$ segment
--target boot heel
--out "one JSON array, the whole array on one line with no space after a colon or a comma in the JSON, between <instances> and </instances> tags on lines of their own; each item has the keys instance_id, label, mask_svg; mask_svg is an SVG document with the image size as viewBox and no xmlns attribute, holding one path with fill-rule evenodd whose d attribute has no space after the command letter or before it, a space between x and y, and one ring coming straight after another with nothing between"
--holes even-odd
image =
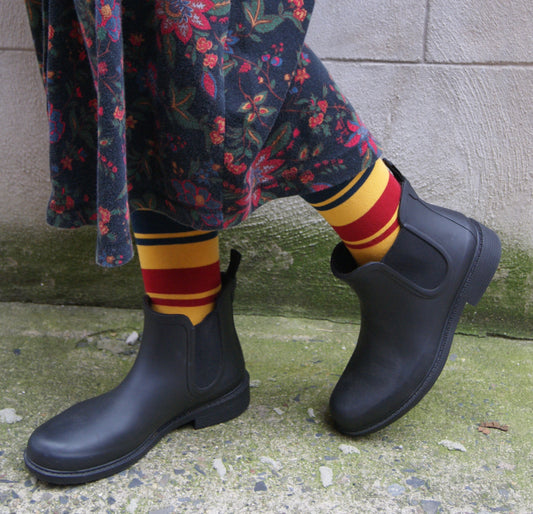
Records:
<instances>
[{"instance_id":1,"label":"boot heel","mask_svg":"<svg viewBox=\"0 0 533 514\"><path fill-rule=\"evenodd\" d=\"M480 247L478 260L475 264L468 281L466 289L466 301L472 305L477 305L491 281L500 261L501 253L501 244L499 238L493 231L482 225L474 221L478 232L478 238Z\"/></svg>"},{"instance_id":2,"label":"boot heel","mask_svg":"<svg viewBox=\"0 0 533 514\"><path fill-rule=\"evenodd\" d=\"M250 399L249 384L249 377L247 373L245 378L238 387L233 390L206 407L196 415L192 423L195 429L199 429L228 421L242 414L248 407Z\"/></svg>"}]
</instances>

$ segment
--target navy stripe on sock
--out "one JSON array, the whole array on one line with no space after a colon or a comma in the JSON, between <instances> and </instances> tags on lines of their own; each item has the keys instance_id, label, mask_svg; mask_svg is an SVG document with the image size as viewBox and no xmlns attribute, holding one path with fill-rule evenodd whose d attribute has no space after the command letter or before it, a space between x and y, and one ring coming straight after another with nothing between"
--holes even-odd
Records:
<instances>
[{"instance_id":1,"label":"navy stripe on sock","mask_svg":"<svg viewBox=\"0 0 533 514\"><path fill-rule=\"evenodd\" d=\"M194 235L189 237L185 236L184 237L158 238L136 238L135 242L139 246L159 246L177 244L183 244L201 242L216 238L218 234L215 230L211 232L206 232L202 234Z\"/></svg>"},{"instance_id":2,"label":"navy stripe on sock","mask_svg":"<svg viewBox=\"0 0 533 514\"><path fill-rule=\"evenodd\" d=\"M320 191L309 193L299 195L307 202L312 204L324 202L339 192L345 187L353 180L353 177L348 180L339 184Z\"/></svg>"},{"instance_id":3,"label":"navy stripe on sock","mask_svg":"<svg viewBox=\"0 0 533 514\"><path fill-rule=\"evenodd\" d=\"M313 205L316 210L321 211L329 210L343 203L357 192L367 180L373 169L373 167L368 167L358 181L347 191L337 199L334 201L325 205L317 207ZM305 200L312 204L326 201L345 187L353 178L339 186L335 186L326 190L304 196L302 196ZM318 197L319 194L322 194L321 198ZM331 190L335 189L334 192Z\"/></svg>"}]
</instances>

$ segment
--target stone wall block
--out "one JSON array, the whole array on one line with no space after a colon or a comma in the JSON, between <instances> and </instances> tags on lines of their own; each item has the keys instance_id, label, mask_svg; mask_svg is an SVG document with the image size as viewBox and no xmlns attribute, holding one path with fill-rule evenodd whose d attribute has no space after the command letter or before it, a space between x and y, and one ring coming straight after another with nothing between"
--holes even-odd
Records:
<instances>
[{"instance_id":1,"label":"stone wall block","mask_svg":"<svg viewBox=\"0 0 533 514\"><path fill-rule=\"evenodd\" d=\"M458 0L433 0L430 5L426 59L430 62L482 63L531 63L533 59L533 5L532 1L472 0L468 2Z\"/></svg>"},{"instance_id":2,"label":"stone wall block","mask_svg":"<svg viewBox=\"0 0 533 514\"><path fill-rule=\"evenodd\" d=\"M33 49L33 44L30 27L28 22L24 0L0 0L0 49L10 48L17 49Z\"/></svg>"},{"instance_id":3,"label":"stone wall block","mask_svg":"<svg viewBox=\"0 0 533 514\"><path fill-rule=\"evenodd\" d=\"M316 3L307 41L316 53L323 58L362 60L409 61L417 62L423 59L425 16L425 0L405 0L401 1L381 0L366 2L349 0L331 1L318 1Z\"/></svg>"},{"instance_id":4,"label":"stone wall block","mask_svg":"<svg viewBox=\"0 0 533 514\"><path fill-rule=\"evenodd\" d=\"M0 216L3 222L31 226L36 222L43 222L47 199L50 195L48 157L48 134L44 90L38 70L37 62L33 52L23 51L0 51L0 117L3 121L0 125L0 154L1 158L0 171Z\"/></svg>"}]
</instances>

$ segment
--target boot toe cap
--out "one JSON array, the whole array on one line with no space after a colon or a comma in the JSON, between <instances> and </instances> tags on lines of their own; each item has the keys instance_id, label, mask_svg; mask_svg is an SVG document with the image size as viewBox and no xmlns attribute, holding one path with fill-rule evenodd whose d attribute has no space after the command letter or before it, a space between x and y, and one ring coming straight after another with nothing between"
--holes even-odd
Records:
<instances>
[{"instance_id":1,"label":"boot toe cap","mask_svg":"<svg viewBox=\"0 0 533 514\"><path fill-rule=\"evenodd\" d=\"M64 441L55 437L47 432L45 427L41 426L30 436L25 453L25 459L26 463L30 469L37 468L61 470L68 470L69 468L65 458L68 453Z\"/></svg>"},{"instance_id":2,"label":"boot toe cap","mask_svg":"<svg viewBox=\"0 0 533 514\"><path fill-rule=\"evenodd\" d=\"M379 406L371 402L367 395L361 395L356 393L342 392L335 391L330 398L330 412L336 427L341 433L353 436L362 436L375 430L374 426L380 421L380 413L384 411Z\"/></svg>"},{"instance_id":3,"label":"boot toe cap","mask_svg":"<svg viewBox=\"0 0 533 514\"><path fill-rule=\"evenodd\" d=\"M97 467L119 457L124 451L124 446L130 441L121 441L116 427L109 422L109 416L105 415L105 403L101 401L106 397L97 397L77 404L47 421L36 429L29 438L25 454L25 461L30 470L40 470L44 473L53 473L73 472ZM99 411L102 417L96 416Z\"/></svg>"},{"instance_id":4,"label":"boot toe cap","mask_svg":"<svg viewBox=\"0 0 533 514\"><path fill-rule=\"evenodd\" d=\"M360 436L374 432L394 421L409 403L416 388L418 380L412 382L402 373L374 374L362 371L356 372L351 371L345 374L339 381L330 398L330 412L336 426L340 432L353 436Z\"/></svg>"},{"instance_id":5,"label":"boot toe cap","mask_svg":"<svg viewBox=\"0 0 533 514\"><path fill-rule=\"evenodd\" d=\"M29 438L25 454L25 462L31 470L37 469L60 472L79 470L81 462L85 468L89 462L91 466L98 465L98 455L90 441L83 437L83 431L77 431L63 416L59 415L37 428Z\"/></svg>"}]
</instances>

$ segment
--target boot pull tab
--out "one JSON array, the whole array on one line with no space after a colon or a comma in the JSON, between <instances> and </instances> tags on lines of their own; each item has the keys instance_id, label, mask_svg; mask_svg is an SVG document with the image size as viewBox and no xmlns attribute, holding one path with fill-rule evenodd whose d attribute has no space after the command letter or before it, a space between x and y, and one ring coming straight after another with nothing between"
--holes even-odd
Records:
<instances>
[{"instance_id":1,"label":"boot pull tab","mask_svg":"<svg viewBox=\"0 0 533 514\"><path fill-rule=\"evenodd\" d=\"M226 276L229 278L235 278L238 269L240 264L241 259L241 255L237 250L233 249L232 249L230 253L230 261L227 269Z\"/></svg>"}]
</instances>

